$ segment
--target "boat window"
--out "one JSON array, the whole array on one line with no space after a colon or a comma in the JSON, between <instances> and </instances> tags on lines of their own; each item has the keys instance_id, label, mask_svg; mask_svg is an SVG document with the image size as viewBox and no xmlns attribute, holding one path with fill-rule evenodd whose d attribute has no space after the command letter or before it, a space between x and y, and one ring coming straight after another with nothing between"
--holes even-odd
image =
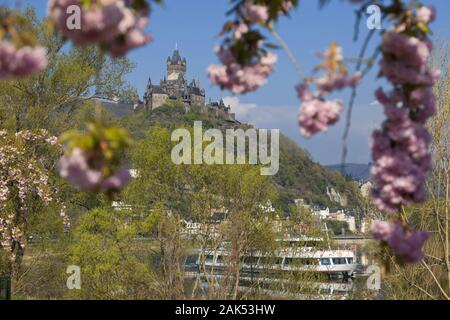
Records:
<instances>
[{"instance_id":1,"label":"boat window","mask_svg":"<svg viewBox=\"0 0 450 320\"><path fill-rule=\"evenodd\" d=\"M329 258L324 258L326 259L320 259L320 264L323 265L331 265L331 262Z\"/></svg>"},{"instance_id":2,"label":"boat window","mask_svg":"<svg viewBox=\"0 0 450 320\"><path fill-rule=\"evenodd\" d=\"M196 264L198 259L198 256L196 255L189 255L186 258L186 262L184 263L188 265L192 264Z\"/></svg>"},{"instance_id":3,"label":"boat window","mask_svg":"<svg viewBox=\"0 0 450 320\"><path fill-rule=\"evenodd\" d=\"M246 257L243 261L243 263L250 265L256 265L258 262L259 257Z\"/></svg>"},{"instance_id":4,"label":"boat window","mask_svg":"<svg viewBox=\"0 0 450 320\"><path fill-rule=\"evenodd\" d=\"M308 265L317 265L317 260L311 259L304 259L303 262L303 264Z\"/></svg>"},{"instance_id":5,"label":"boat window","mask_svg":"<svg viewBox=\"0 0 450 320\"><path fill-rule=\"evenodd\" d=\"M262 265L268 265L272 264L272 259L268 257L263 257L259 259L259 264Z\"/></svg>"},{"instance_id":6,"label":"boat window","mask_svg":"<svg viewBox=\"0 0 450 320\"><path fill-rule=\"evenodd\" d=\"M328 288L320 288L318 293L324 295L331 295L332 293L332 289Z\"/></svg>"},{"instance_id":7,"label":"boat window","mask_svg":"<svg viewBox=\"0 0 450 320\"><path fill-rule=\"evenodd\" d=\"M269 257L263 257L259 258L258 264L263 265L271 266L272 265L282 265L283 263L283 258Z\"/></svg>"},{"instance_id":8,"label":"boat window","mask_svg":"<svg viewBox=\"0 0 450 320\"><path fill-rule=\"evenodd\" d=\"M353 258L347 258L347 263L349 264L353 264Z\"/></svg>"},{"instance_id":9,"label":"boat window","mask_svg":"<svg viewBox=\"0 0 450 320\"><path fill-rule=\"evenodd\" d=\"M333 259L333 264L337 265L341 264L345 264L347 263L345 258L333 258L332 261Z\"/></svg>"},{"instance_id":10,"label":"boat window","mask_svg":"<svg viewBox=\"0 0 450 320\"><path fill-rule=\"evenodd\" d=\"M305 246L308 247L315 247L317 246L317 242L311 241L307 242L305 242Z\"/></svg>"},{"instance_id":11,"label":"boat window","mask_svg":"<svg viewBox=\"0 0 450 320\"><path fill-rule=\"evenodd\" d=\"M273 290L273 285L272 283L260 282L258 283L259 287L259 288L269 290ZM253 284L252 284L253 286L255 285Z\"/></svg>"},{"instance_id":12,"label":"boat window","mask_svg":"<svg viewBox=\"0 0 450 320\"><path fill-rule=\"evenodd\" d=\"M313 260L315 259L297 258L285 258L285 265L297 265L295 266L304 265L313 265L317 264L317 262Z\"/></svg>"},{"instance_id":13,"label":"boat window","mask_svg":"<svg viewBox=\"0 0 450 320\"><path fill-rule=\"evenodd\" d=\"M251 287L253 286L253 282L249 280L242 279L239 281L240 285L240 286L245 287Z\"/></svg>"},{"instance_id":14,"label":"boat window","mask_svg":"<svg viewBox=\"0 0 450 320\"><path fill-rule=\"evenodd\" d=\"M216 263L223 263L223 257L222 256L218 256L216 260Z\"/></svg>"},{"instance_id":15,"label":"boat window","mask_svg":"<svg viewBox=\"0 0 450 320\"><path fill-rule=\"evenodd\" d=\"M213 256L211 255L207 255L205 259L205 262L208 263L213 263Z\"/></svg>"}]
</instances>

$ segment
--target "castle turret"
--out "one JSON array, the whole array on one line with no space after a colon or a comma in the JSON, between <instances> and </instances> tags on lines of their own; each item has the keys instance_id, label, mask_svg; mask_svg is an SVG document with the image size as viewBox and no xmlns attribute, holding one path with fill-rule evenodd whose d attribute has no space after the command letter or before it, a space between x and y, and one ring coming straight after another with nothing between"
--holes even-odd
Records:
<instances>
[{"instance_id":1,"label":"castle turret","mask_svg":"<svg viewBox=\"0 0 450 320\"><path fill-rule=\"evenodd\" d=\"M147 89L149 89L153 87L153 85L150 77L149 77L147 85Z\"/></svg>"},{"instance_id":2,"label":"castle turret","mask_svg":"<svg viewBox=\"0 0 450 320\"><path fill-rule=\"evenodd\" d=\"M178 49L175 49L172 55L172 57L168 57L167 62L167 78L170 80L175 80L179 78L179 74L181 74L184 80L185 79L186 81L187 63L186 58L182 58Z\"/></svg>"},{"instance_id":3,"label":"castle turret","mask_svg":"<svg viewBox=\"0 0 450 320\"><path fill-rule=\"evenodd\" d=\"M144 105L147 110L151 110L152 108L152 102L153 86L152 82L150 77L149 77L147 85L146 91L143 97L143 101Z\"/></svg>"}]
</instances>

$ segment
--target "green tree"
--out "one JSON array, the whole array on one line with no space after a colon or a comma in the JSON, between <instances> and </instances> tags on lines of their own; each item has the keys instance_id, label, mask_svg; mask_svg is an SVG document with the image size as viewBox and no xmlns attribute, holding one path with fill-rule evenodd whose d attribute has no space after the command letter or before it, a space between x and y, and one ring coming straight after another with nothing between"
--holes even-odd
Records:
<instances>
[{"instance_id":1,"label":"green tree","mask_svg":"<svg viewBox=\"0 0 450 320\"><path fill-rule=\"evenodd\" d=\"M39 21L33 9L27 9L25 13L26 18L31 21L34 31L41 43L48 48L49 66L40 74L20 80L0 81L0 127L14 131L18 131L23 129L46 128L53 133L59 133L64 130L71 128L73 124L73 116L81 105L96 98L118 99L130 102L136 95L136 91L124 80L124 76L130 72L134 66L128 59L112 59L104 55L97 49L92 47L80 48L66 47L61 36L56 36L50 29L45 21Z\"/></svg>"},{"instance_id":2,"label":"green tree","mask_svg":"<svg viewBox=\"0 0 450 320\"><path fill-rule=\"evenodd\" d=\"M87 213L80 219L79 224L74 233L74 242L69 248L70 254L69 263L81 267L81 290L73 290L68 293L68 297L86 299L148 299L155 296L154 275L147 262L140 259L138 255L134 254L133 245L133 240L136 236L137 227L127 219L127 213L111 209L97 208Z\"/></svg>"}]
</instances>

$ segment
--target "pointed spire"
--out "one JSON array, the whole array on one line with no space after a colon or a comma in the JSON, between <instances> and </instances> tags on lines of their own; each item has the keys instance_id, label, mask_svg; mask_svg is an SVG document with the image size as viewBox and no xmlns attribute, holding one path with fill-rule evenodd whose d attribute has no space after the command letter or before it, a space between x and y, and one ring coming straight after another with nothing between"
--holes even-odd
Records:
<instances>
[{"instance_id":1,"label":"pointed spire","mask_svg":"<svg viewBox=\"0 0 450 320\"><path fill-rule=\"evenodd\" d=\"M176 48L173 53L171 57L169 59L172 64L176 64L181 62L182 60L180 53L178 49L179 48Z\"/></svg>"}]
</instances>

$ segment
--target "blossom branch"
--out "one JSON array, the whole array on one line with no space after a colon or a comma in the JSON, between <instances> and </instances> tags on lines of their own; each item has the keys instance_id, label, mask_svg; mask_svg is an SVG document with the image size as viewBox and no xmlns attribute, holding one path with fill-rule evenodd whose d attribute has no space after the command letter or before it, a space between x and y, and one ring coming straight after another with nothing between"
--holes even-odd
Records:
<instances>
[{"instance_id":1,"label":"blossom branch","mask_svg":"<svg viewBox=\"0 0 450 320\"><path fill-rule=\"evenodd\" d=\"M342 172L344 172L346 159L348 151L347 142L348 144L348 137L350 132L352 116L353 109L357 94L357 87L353 87L346 117L346 122L343 136L342 137L342 145L343 143L341 160ZM366 51L371 40L375 33L376 29L372 29L366 37L360 52L356 67L356 72L360 72L363 63ZM373 65L375 59L368 59L367 62L367 66L360 76L362 80L370 70ZM379 50L377 49L374 54L373 58L379 53ZM385 19L386 15L383 15L381 22Z\"/></svg>"},{"instance_id":2,"label":"blossom branch","mask_svg":"<svg viewBox=\"0 0 450 320\"><path fill-rule=\"evenodd\" d=\"M287 44L278 33L273 26L274 25L270 25L269 24L268 29L274 37L279 43L288 56L294 67L295 67L296 73L300 81L303 81L303 77L300 65L296 59L293 53Z\"/></svg>"}]
</instances>

